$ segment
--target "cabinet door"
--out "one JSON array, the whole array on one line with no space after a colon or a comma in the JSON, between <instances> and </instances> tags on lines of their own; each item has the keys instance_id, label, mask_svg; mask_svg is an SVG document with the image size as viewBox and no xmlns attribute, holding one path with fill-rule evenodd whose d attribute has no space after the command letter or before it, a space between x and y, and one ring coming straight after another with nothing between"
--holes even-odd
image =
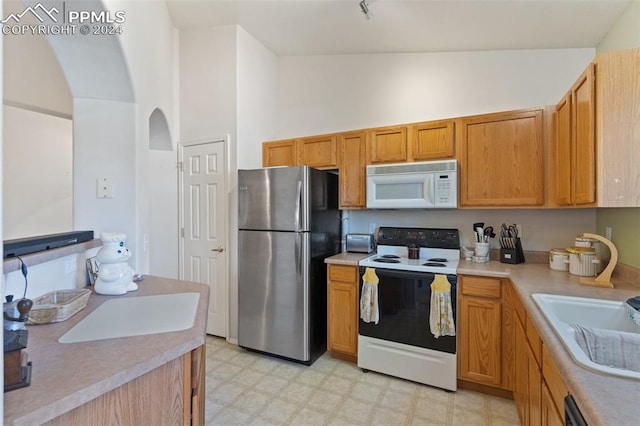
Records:
<instances>
[{"instance_id":1,"label":"cabinet door","mask_svg":"<svg viewBox=\"0 0 640 426\"><path fill-rule=\"evenodd\" d=\"M406 162L408 158L407 153L407 134L406 127L394 127L375 129L369 131L369 136L367 153L368 159L367 164L373 164L399 162Z\"/></svg>"},{"instance_id":2,"label":"cabinet door","mask_svg":"<svg viewBox=\"0 0 640 426\"><path fill-rule=\"evenodd\" d=\"M573 181L574 203L579 204L595 203L595 86L594 81L595 65L591 64L572 87L573 98L574 147L573 152Z\"/></svg>"},{"instance_id":3,"label":"cabinet door","mask_svg":"<svg viewBox=\"0 0 640 426\"><path fill-rule=\"evenodd\" d=\"M298 140L297 153L298 151L298 164L305 165L321 169L334 169L338 167L337 135L324 135L322 136L307 137Z\"/></svg>"},{"instance_id":4,"label":"cabinet door","mask_svg":"<svg viewBox=\"0 0 640 426\"><path fill-rule=\"evenodd\" d=\"M528 346L526 338L526 333L522 324L516 314L514 317L514 334L515 356L514 385L514 389L513 394L515 403L521 423L526 426L528 422L529 415L528 410L528 376L527 353Z\"/></svg>"},{"instance_id":5,"label":"cabinet door","mask_svg":"<svg viewBox=\"0 0 640 426\"><path fill-rule=\"evenodd\" d=\"M454 120L443 120L438 121L414 124L410 127L411 143L412 152L410 157L415 161L423 161L428 160L454 157Z\"/></svg>"},{"instance_id":6,"label":"cabinet door","mask_svg":"<svg viewBox=\"0 0 640 426\"><path fill-rule=\"evenodd\" d=\"M458 340L460 345L459 354L459 378L471 380L478 383L501 386L501 300L484 299L469 297L459 297L459 320L460 327Z\"/></svg>"},{"instance_id":7,"label":"cabinet door","mask_svg":"<svg viewBox=\"0 0 640 426\"><path fill-rule=\"evenodd\" d=\"M515 326L516 316L513 299L515 296L510 282L509 284L504 286L505 290L504 293L502 317L503 326L502 327L502 362L503 388L513 391L515 384L515 379L514 375L515 367Z\"/></svg>"},{"instance_id":8,"label":"cabinet door","mask_svg":"<svg viewBox=\"0 0 640 426\"><path fill-rule=\"evenodd\" d=\"M541 206L544 200L543 177L543 142L542 137L543 127L543 110L536 109L484 115L464 118L460 119L456 134L459 153L460 175L460 202L462 206Z\"/></svg>"},{"instance_id":9,"label":"cabinet door","mask_svg":"<svg viewBox=\"0 0 640 426\"><path fill-rule=\"evenodd\" d=\"M503 293L505 288L503 280L496 278L464 275L459 277L459 310L458 341L460 345L458 355L458 372L459 378L477 383L511 390L511 386L506 382L504 360L505 346L503 333L504 329Z\"/></svg>"},{"instance_id":10,"label":"cabinet door","mask_svg":"<svg viewBox=\"0 0 640 426\"><path fill-rule=\"evenodd\" d=\"M571 91L556 105L555 136L555 163L554 161L555 175L556 202L559 206L572 204L572 132L572 114L571 110L572 100Z\"/></svg>"},{"instance_id":11,"label":"cabinet door","mask_svg":"<svg viewBox=\"0 0 640 426\"><path fill-rule=\"evenodd\" d=\"M263 167L286 166L295 166L297 163L297 147L295 139L281 141L265 142L262 145L262 161Z\"/></svg>"},{"instance_id":12,"label":"cabinet door","mask_svg":"<svg viewBox=\"0 0 640 426\"><path fill-rule=\"evenodd\" d=\"M558 413L562 413L564 405L564 399L569 393L562 376L551 358L545 346L543 344L542 359L542 366L543 378L546 385L549 396L555 409ZM563 414L562 414L561 418L563 421Z\"/></svg>"},{"instance_id":13,"label":"cabinet door","mask_svg":"<svg viewBox=\"0 0 640 426\"><path fill-rule=\"evenodd\" d=\"M340 134L338 137L340 153L339 156L339 205L340 209L355 209L366 208L366 140L364 131Z\"/></svg>"},{"instance_id":14,"label":"cabinet door","mask_svg":"<svg viewBox=\"0 0 640 426\"><path fill-rule=\"evenodd\" d=\"M602 53L596 57L597 123L597 152L598 174L597 193L598 207L640 207L640 180L638 176L638 166L640 162L640 132L637 127L640 122L639 92L640 82L640 48Z\"/></svg>"},{"instance_id":15,"label":"cabinet door","mask_svg":"<svg viewBox=\"0 0 640 426\"><path fill-rule=\"evenodd\" d=\"M565 425L563 417L557 409L554 404L551 395L547 386L544 380L542 384L541 395L541 424L544 426L561 426Z\"/></svg>"},{"instance_id":16,"label":"cabinet door","mask_svg":"<svg viewBox=\"0 0 640 426\"><path fill-rule=\"evenodd\" d=\"M358 297L358 270L357 266L328 265L328 349L332 351L336 351L351 355L357 355Z\"/></svg>"},{"instance_id":17,"label":"cabinet door","mask_svg":"<svg viewBox=\"0 0 640 426\"><path fill-rule=\"evenodd\" d=\"M531 346L528 346L527 357L528 383L527 399L528 407L528 425L533 426L540 426L542 421L541 394L541 376L540 367L537 362Z\"/></svg>"}]
</instances>

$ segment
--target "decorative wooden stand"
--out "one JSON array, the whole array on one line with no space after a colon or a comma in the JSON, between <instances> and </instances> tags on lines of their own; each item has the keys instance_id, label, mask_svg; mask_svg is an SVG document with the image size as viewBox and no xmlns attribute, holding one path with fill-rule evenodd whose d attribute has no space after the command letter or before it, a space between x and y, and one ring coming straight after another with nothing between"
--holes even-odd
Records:
<instances>
[{"instance_id":1,"label":"decorative wooden stand","mask_svg":"<svg viewBox=\"0 0 640 426\"><path fill-rule=\"evenodd\" d=\"M577 236L579 237L595 239L604 243L609 249L611 254L609 263L605 269L596 277L584 277L580 278L580 284L585 285L610 288L615 287L611 281L611 276L618 260L618 251L611 241L599 235L590 233L584 233Z\"/></svg>"}]
</instances>

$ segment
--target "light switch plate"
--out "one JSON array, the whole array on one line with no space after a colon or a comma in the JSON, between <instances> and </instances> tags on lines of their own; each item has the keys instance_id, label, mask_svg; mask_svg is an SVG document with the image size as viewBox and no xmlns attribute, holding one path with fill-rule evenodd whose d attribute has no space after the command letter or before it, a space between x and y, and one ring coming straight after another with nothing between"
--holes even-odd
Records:
<instances>
[{"instance_id":1,"label":"light switch plate","mask_svg":"<svg viewBox=\"0 0 640 426\"><path fill-rule=\"evenodd\" d=\"M99 177L97 180L97 198L114 198L114 191L113 178L109 177Z\"/></svg>"}]
</instances>

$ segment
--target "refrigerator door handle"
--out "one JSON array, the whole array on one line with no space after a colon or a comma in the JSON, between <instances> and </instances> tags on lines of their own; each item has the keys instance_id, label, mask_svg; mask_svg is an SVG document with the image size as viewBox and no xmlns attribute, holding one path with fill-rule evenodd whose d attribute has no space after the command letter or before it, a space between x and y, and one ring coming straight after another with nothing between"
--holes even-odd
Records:
<instances>
[{"instance_id":1,"label":"refrigerator door handle","mask_svg":"<svg viewBox=\"0 0 640 426\"><path fill-rule=\"evenodd\" d=\"M310 266L310 234L306 232L300 232L296 234L295 243L295 254L296 274L297 282L302 285L303 293L303 321L304 325L303 329L304 341L309 343L309 332L308 328L310 323L309 318L309 304ZM310 349L305 343L305 353Z\"/></svg>"},{"instance_id":2,"label":"refrigerator door handle","mask_svg":"<svg viewBox=\"0 0 640 426\"><path fill-rule=\"evenodd\" d=\"M297 191L295 209L295 232L303 231L300 222L301 222L302 195L302 181L299 180L297 184Z\"/></svg>"}]
</instances>

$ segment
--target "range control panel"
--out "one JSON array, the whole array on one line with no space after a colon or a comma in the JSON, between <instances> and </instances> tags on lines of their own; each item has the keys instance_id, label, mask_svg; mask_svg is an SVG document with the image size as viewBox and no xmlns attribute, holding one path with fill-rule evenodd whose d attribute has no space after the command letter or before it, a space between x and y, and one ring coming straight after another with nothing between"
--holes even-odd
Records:
<instances>
[{"instance_id":1,"label":"range control panel","mask_svg":"<svg viewBox=\"0 0 640 426\"><path fill-rule=\"evenodd\" d=\"M459 229L443 228L413 228L391 227L379 227L377 237L377 245L404 246L415 244L422 247L450 249L460 249L459 233Z\"/></svg>"}]
</instances>

